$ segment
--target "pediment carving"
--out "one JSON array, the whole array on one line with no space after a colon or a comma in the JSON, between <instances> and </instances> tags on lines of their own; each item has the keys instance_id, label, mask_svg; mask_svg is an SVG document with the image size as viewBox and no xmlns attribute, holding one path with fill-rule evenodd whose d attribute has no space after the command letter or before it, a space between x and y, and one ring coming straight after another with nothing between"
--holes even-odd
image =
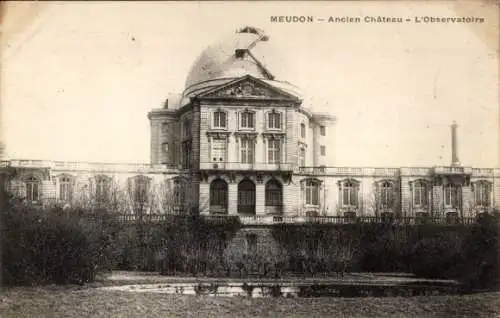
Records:
<instances>
[{"instance_id":1,"label":"pediment carving","mask_svg":"<svg viewBox=\"0 0 500 318\"><path fill-rule=\"evenodd\" d=\"M248 77L243 79L214 89L200 95L199 98L232 98L255 99L272 99L293 100L297 100L296 97L270 85L250 77Z\"/></svg>"}]
</instances>

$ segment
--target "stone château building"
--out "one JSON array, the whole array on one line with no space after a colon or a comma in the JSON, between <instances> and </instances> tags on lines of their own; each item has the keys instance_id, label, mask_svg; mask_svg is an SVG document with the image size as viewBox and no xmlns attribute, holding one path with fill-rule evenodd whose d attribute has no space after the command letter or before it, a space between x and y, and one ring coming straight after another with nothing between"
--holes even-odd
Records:
<instances>
[{"instance_id":1,"label":"stone ch\u00e2teau building","mask_svg":"<svg viewBox=\"0 0 500 318\"><path fill-rule=\"evenodd\" d=\"M450 166L387 168L336 167L329 159L335 145L328 143L326 137L334 133L336 118L329 114L314 112L314 105L307 105L300 90L292 84L275 77L262 58L254 53L261 46L266 46L270 40L261 30L246 26L228 38L205 49L191 68L182 94L169 96L162 108L154 109L147 115L151 125L151 163L138 165L27 160L7 160L1 165L13 168L18 172L8 185L11 192L31 202L58 202L72 204L94 200L119 193L121 201L131 208L131 214L136 201L144 198L148 214L185 213L189 211L206 215L239 215L243 224L266 224L276 222L299 222L305 218L333 222L339 219L328 217L381 216L391 215L409 217L428 215L441 218L472 216L500 208L500 169L480 169L460 165L457 156L456 124L452 125L452 161Z\"/></svg>"}]
</instances>

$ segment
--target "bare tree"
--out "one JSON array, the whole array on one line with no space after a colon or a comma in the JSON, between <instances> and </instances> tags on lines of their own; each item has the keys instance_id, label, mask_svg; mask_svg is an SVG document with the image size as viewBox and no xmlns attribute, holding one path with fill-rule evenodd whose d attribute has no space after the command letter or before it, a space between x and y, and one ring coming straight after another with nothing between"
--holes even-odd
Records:
<instances>
[{"instance_id":1,"label":"bare tree","mask_svg":"<svg viewBox=\"0 0 500 318\"><path fill-rule=\"evenodd\" d=\"M170 179L154 185L152 188L151 199L151 213L156 214L161 214L174 215L184 213L186 196L186 183L177 179Z\"/></svg>"}]
</instances>

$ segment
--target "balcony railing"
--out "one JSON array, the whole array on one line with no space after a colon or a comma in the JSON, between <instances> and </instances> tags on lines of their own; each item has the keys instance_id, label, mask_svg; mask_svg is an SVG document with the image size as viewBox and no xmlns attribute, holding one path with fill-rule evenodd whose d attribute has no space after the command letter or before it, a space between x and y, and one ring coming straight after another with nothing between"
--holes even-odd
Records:
<instances>
[{"instance_id":1,"label":"balcony railing","mask_svg":"<svg viewBox=\"0 0 500 318\"><path fill-rule=\"evenodd\" d=\"M450 175L457 174L472 174L472 168L466 167L444 166L440 166L438 167L434 167L433 172L434 170L434 174L452 174Z\"/></svg>"},{"instance_id":2,"label":"balcony railing","mask_svg":"<svg viewBox=\"0 0 500 318\"><path fill-rule=\"evenodd\" d=\"M473 168L472 171L472 176L477 177L490 177L494 176L494 169L490 168Z\"/></svg>"},{"instance_id":3,"label":"balcony railing","mask_svg":"<svg viewBox=\"0 0 500 318\"><path fill-rule=\"evenodd\" d=\"M295 172L300 174L315 175L323 175L348 176L376 176L393 177L399 175L399 168L386 168L364 167L360 168L356 167L328 167L324 166L308 167L303 166L295 168Z\"/></svg>"},{"instance_id":4,"label":"balcony railing","mask_svg":"<svg viewBox=\"0 0 500 318\"><path fill-rule=\"evenodd\" d=\"M200 170L223 170L244 171L248 170L265 171L293 171L293 164L289 163L278 163L276 164L259 162L253 163L230 162L218 161L212 162L204 162L200 163Z\"/></svg>"}]
</instances>

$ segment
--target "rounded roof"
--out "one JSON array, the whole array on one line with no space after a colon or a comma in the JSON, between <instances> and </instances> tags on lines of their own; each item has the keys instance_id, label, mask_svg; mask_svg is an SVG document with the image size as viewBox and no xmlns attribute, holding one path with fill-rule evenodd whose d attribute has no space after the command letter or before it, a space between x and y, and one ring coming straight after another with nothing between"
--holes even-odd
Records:
<instances>
[{"instance_id":1,"label":"rounded roof","mask_svg":"<svg viewBox=\"0 0 500 318\"><path fill-rule=\"evenodd\" d=\"M220 85L245 75L249 75L267 81L271 81L276 83L281 86L290 86L293 93L297 96L297 88L286 82L276 81L273 67L270 62L281 61L283 56L276 47L272 45L269 37L261 29L246 26L203 50L191 68L188 74L185 85L184 97L188 97L206 90L215 86Z\"/></svg>"}]
</instances>

